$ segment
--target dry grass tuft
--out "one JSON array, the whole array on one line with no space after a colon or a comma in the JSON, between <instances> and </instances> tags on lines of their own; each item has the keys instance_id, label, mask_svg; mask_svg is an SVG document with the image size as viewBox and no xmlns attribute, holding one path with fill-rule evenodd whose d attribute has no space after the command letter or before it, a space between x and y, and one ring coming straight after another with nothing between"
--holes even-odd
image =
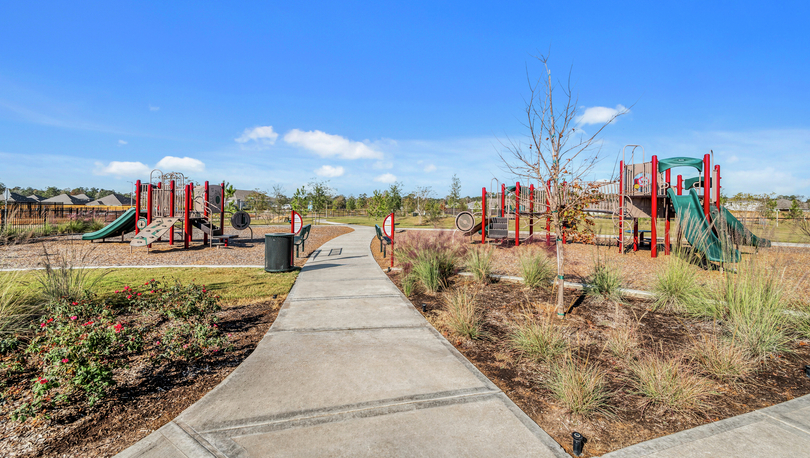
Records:
<instances>
[{"instance_id":1,"label":"dry grass tuft","mask_svg":"<svg viewBox=\"0 0 810 458\"><path fill-rule=\"evenodd\" d=\"M610 415L608 386L604 372L597 367L588 363L580 364L572 360L570 356L561 362L554 364L550 367L550 375L545 385L552 393L553 397L574 414L583 415L598 413Z\"/></svg>"},{"instance_id":2,"label":"dry grass tuft","mask_svg":"<svg viewBox=\"0 0 810 458\"><path fill-rule=\"evenodd\" d=\"M732 341L720 338L715 335L705 335L697 341L691 351L691 355L695 362L705 373L718 380L725 381L733 381L752 373L756 366L755 362L746 351Z\"/></svg>"},{"instance_id":3,"label":"dry grass tuft","mask_svg":"<svg viewBox=\"0 0 810 458\"><path fill-rule=\"evenodd\" d=\"M693 413L709 406L709 399L714 393L710 382L695 374L691 368L680 357L666 358L653 353L637 361L630 363L631 379L637 394L643 396L648 404L656 406L668 411L684 413Z\"/></svg>"}]
</instances>

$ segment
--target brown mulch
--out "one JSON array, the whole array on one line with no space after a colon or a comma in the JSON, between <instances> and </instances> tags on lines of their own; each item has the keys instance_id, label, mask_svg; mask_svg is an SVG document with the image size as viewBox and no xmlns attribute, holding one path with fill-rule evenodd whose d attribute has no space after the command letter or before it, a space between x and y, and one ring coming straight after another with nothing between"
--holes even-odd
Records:
<instances>
[{"instance_id":1,"label":"brown mulch","mask_svg":"<svg viewBox=\"0 0 810 458\"><path fill-rule=\"evenodd\" d=\"M69 243L94 247L87 265L108 266L188 265L264 265L264 234L289 232L289 226L253 227L253 238L248 230L239 232L227 227L225 234L237 234L237 238L232 240L229 247L211 247L202 244L202 233L196 232L188 250L184 249L182 242L175 242L174 246L169 245L167 241L154 243L147 253L147 248L130 248L129 242L134 234L127 234L122 243L120 237L102 242L81 241L79 236L62 236L46 237L31 243L19 244L0 247L0 268L23 268L40 267L43 256L43 246L50 253L58 252ZM305 244L305 249L295 261L295 265L302 266L313 251L328 240L354 230L345 226L324 226L312 226L309 238Z\"/></svg>"},{"instance_id":2,"label":"brown mulch","mask_svg":"<svg viewBox=\"0 0 810 458\"><path fill-rule=\"evenodd\" d=\"M426 318L444 334L450 342L543 429L571 454L571 432L578 431L588 439L583 456L596 456L637 443L773 405L810 393L810 379L803 374L803 367L810 359L810 345L802 341L794 343L793 352L764 360L755 373L734 384L712 381L712 389L718 394L710 396L707 408L688 413L676 413L646 405L643 397L634 393L629 381L630 374L626 360L617 358L604 348L608 333L621 326L637 325L638 356L655 352L666 357L681 355L695 344L696 336L713 332L711 323L686 319L667 312L650 312L647 303L632 300L619 307L587 297L576 291L565 292L577 304L561 324L571 332L568 341L578 359L598 367L609 380L611 414L572 415L554 399L542 382L549 372L548 366L523 358L507 344L509 332L527 311L538 316L554 316L549 289L532 290L516 283L500 282L484 286L473 284L469 278L453 277L450 286L475 288L477 301L483 307L486 337L475 341L456 337L443 327L440 316L444 306L443 293L432 294L418 293L409 298L420 313L422 304L427 304ZM387 274L401 290L400 272Z\"/></svg>"}]
</instances>

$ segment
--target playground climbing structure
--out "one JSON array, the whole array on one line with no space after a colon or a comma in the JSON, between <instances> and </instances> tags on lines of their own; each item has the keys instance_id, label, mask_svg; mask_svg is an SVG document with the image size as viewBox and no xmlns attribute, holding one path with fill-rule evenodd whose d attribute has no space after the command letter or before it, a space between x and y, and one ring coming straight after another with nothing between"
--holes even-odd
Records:
<instances>
[{"instance_id":1,"label":"playground climbing structure","mask_svg":"<svg viewBox=\"0 0 810 458\"><path fill-rule=\"evenodd\" d=\"M720 166L715 164L712 170L712 154L706 154L703 158L677 157L660 159L654 154L648 161L641 145L627 145L622 149L617 180L562 184L562 202L574 201L572 193L591 192L599 197L582 209L585 213L610 215L618 234L617 243L621 252L626 252L631 245L637 251L645 233L649 233L651 256L657 258L659 246L657 220L664 219L663 249L667 256L671 251L671 221L677 217L679 230L677 241L683 236L695 250L703 253L709 261L722 263L739 261L739 245L761 247L770 245L770 241L756 237L720 203ZM480 233L482 244L489 239L506 240L509 236L509 228L513 226L515 246L534 237L537 224L544 226L546 242L550 244L550 214L552 210L547 192L552 187L549 181L536 184L507 186L493 179L488 190L482 187L481 212L463 212L456 217L456 226L463 234L471 236ZM671 171L675 168L696 169L697 176L686 178L679 174L673 184ZM650 218L651 224L650 231L639 231L639 218ZM632 232L626 228L627 222L632 222ZM527 238L521 239L521 234L526 234Z\"/></svg>"}]
</instances>

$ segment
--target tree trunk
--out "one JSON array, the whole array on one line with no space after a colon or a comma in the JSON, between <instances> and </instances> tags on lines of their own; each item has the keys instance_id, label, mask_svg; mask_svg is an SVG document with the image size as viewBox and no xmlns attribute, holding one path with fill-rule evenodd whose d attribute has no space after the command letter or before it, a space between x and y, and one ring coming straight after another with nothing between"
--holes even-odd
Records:
<instances>
[{"instance_id":1,"label":"tree trunk","mask_svg":"<svg viewBox=\"0 0 810 458\"><path fill-rule=\"evenodd\" d=\"M558 318L563 318L565 313L564 296L564 249L560 235L558 235L556 239L557 269L557 276L556 280L557 284L557 314Z\"/></svg>"}]
</instances>

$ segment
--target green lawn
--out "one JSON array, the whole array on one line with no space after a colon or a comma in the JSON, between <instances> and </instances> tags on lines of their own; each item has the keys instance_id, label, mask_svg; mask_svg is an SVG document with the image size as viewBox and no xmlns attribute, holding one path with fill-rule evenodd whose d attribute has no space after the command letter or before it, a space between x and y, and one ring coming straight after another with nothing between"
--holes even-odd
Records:
<instances>
[{"instance_id":1,"label":"green lawn","mask_svg":"<svg viewBox=\"0 0 810 458\"><path fill-rule=\"evenodd\" d=\"M221 296L224 306L252 302L278 295L286 295L291 288L299 271L284 273L268 273L259 268L164 268L154 269L116 268L100 279L94 290L101 295L119 290L126 286L142 284L151 279L160 279L168 282L179 281L183 283L194 282L206 285L207 288ZM35 290L37 272L0 272L0 284L11 277L19 290L26 285ZM91 277L102 274L101 270L93 270Z\"/></svg>"}]
</instances>

